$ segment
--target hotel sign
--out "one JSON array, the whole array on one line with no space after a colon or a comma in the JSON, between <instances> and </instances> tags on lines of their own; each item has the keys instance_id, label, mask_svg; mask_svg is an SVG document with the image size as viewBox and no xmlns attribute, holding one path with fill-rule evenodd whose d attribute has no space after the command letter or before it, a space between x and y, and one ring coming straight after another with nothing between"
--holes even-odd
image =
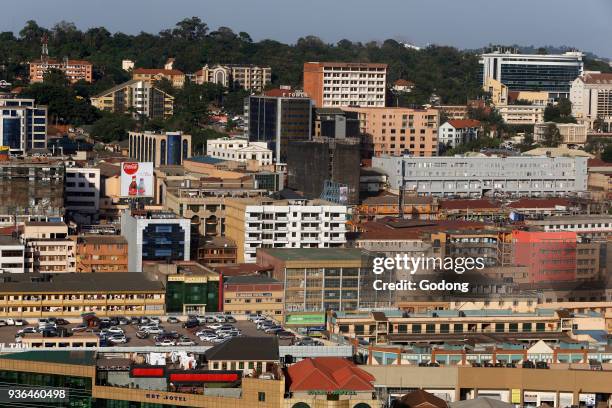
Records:
<instances>
[{"instance_id":1,"label":"hotel sign","mask_svg":"<svg viewBox=\"0 0 612 408\"><path fill-rule=\"evenodd\" d=\"M187 397L179 395L171 395L155 393L146 393L144 398L157 401L172 402L179 402L177 401L183 402L187 402Z\"/></svg>"}]
</instances>

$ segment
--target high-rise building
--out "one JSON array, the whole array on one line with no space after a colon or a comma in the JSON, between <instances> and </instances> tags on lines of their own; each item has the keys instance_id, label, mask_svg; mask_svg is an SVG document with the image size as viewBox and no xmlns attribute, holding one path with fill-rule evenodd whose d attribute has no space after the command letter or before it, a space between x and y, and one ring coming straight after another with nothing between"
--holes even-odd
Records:
<instances>
[{"instance_id":1,"label":"high-rise building","mask_svg":"<svg viewBox=\"0 0 612 408\"><path fill-rule=\"evenodd\" d=\"M358 138L360 135L360 129L358 116L356 112L350 112L337 108L316 108L314 111L314 125L313 136L318 137L324 137L337 139L350 138Z\"/></svg>"},{"instance_id":2,"label":"high-rise building","mask_svg":"<svg viewBox=\"0 0 612 408\"><path fill-rule=\"evenodd\" d=\"M317 107L339 107L348 106L371 107L385 107L387 64L365 63L318 62L306 62L304 66L304 73L303 77L304 91L314 102Z\"/></svg>"},{"instance_id":3,"label":"high-rise building","mask_svg":"<svg viewBox=\"0 0 612 408\"><path fill-rule=\"evenodd\" d=\"M128 272L128 243L124 237L115 235L79 235L77 239L77 255L76 272Z\"/></svg>"},{"instance_id":4,"label":"high-rise building","mask_svg":"<svg viewBox=\"0 0 612 408\"><path fill-rule=\"evenodd\" d=\"M245 99L245 115L247 119L246 136L250 142L265 142L274 152L276 162L285 162L288 144L293 141L310 139L312 132L312 100L302 93L284 89L268 90L265 95L257 96L250 96Z\"/></svg>"},{"instance_id":5,"label":"high-rise building","mask_svg":"<svg viewBox=\"0 0 612 408\"><path fill-rule=\"evenodd\" d=\"M144 162L153 162L154 167L169 165L181 165L184 160L191 157L191 135L184 134L181 132L171 132L159 133L144 131L146 132L129 132L129 157L134 160Z\"/></svg>"},{"instance_id":6,"label":"high-rise building","mask_svg":"<svg viewBox=\"0 0 612 408\"><path fill-rule=\"evenodd\" d=\"M291 143L288 147L287 166L287 184L289 188L302 192L306 198L312 199L317 198L324 198L331 201L343 204L357 204L359 200L360 166L360 148L359 139L351 138L344 139L316 138L311 141L303 141ZM332 191L329 197L322 197L327 183L328 190L331 186L337 185L337 197L332 197Z\"/></svg>"},{"instance_id":7,"label":"high-rise building","mask_svg":"<svg viewBox=\"0 0 612 408\"><path fill-rule=\"evenodd\" d=\"M98 220L98 216L100 205L100 192L101 188L100 179L100 168L67 167L65 171L66 178L64 191L65 199L64 203L67 215L74 221L78 223L95 224Z\"/></svg>"},{"instance_id":8,"label":"high-rise building","mask_svg":"<svg viewBox=\"0 0 612 408\"><path fill-rule=\"evenodd\" d=\"M236 242L238 253L238 262L255 263L257 248L273 247L278 248L319 248L342 247L346 242L346 231L347 207L322 200L272 200L265 198L232 198L225 201L226 220L225 225L225 235Z\"/></svg>"},{"instance_id":9,"label":"high-rise building","mask_svg":"<svg viewBox=\"0 0 612 408\"><path fill-rule=\"evenodd\" d=\"M212 83L218 84L227 87L232 87L236 84L242 88L251 91L262 92L271 81L271 68L266 66L245 65L225 64L210 66L206 65L194 74L194 79L197 84Z\"/></svg>"},{"instance_id":10,"label":"high-rise building","mask_svg":"<svg viewBox=\"0 0 612 408\"><path fill-rule=\"evenodd\" d=\"M142 116L153 119L165 119L173 115L173 109L174 97L171 95L155 87L151 81L141 80L130 80L91 97L91 101L92 105L101 110L119 113L131 113L137 119Z\"/></svg>"},{"instance_id":11,"label":"high-rise building","mask_svg":"<svg viewBox=\"0 0 612 408\"><path fill-rule=\"evenodd\" d=\"M520 54L510 50L506 51L501 50L481 55L480 62L483 66L482 77L482 85L486 83L487 78L498 80L507 86L509 90L526 91L546 91L557 96L568 96L571 83L583 72L583 54L579 52L568 52L558 55Z\"/></svg>"},{"instance_id":12,"label":"high-rise building","mask_svg":"<svg viewBox=\"0 0 612 408\"><path fill-rule=\"evenodd\" d=\"M581 76L576 78L572 84L570 94L570 100L572 104L572 115L581 123L583 122L593 129L596 120L601 120L608 130L612 130L612 73L586 72Z\"/></svg>"},{"instance_id":13,"label":"high-rise building","mask_svg":"<svg viewBox=\"0 0 612 408\"><path fill-rule=\"evenodd\" d=\"M68 236L68 226L62 222L25 222L24 231L22 237L25 243L25 273L65 273L76 272L76 242Z\"/></svg>"},{"instance_id":14,"label":"high-rise building","mask_svg":"<svg viewBox=\"0 0 612 408\"><path fill-rule=\"evenodd\" d=\"M24 259L25 249L25 245L18 239L12 236L0 235L0 274L7 273L25 273L25 263Z\"/></svg>"},{"instance_id":15,"label":"high-rise building","mask_svg":"<svg viewBox=\"0 0 612 408\"><path fill-rule=\"evenodd\" d=\"M344 110L357 112L360 125L360 131L363 139L373 146L373 156L408 154L423 157L436 156L438 152L438 142L439 110L435 109L385 108L376 107L356 108L349 107Z\"/></svg>"},{"instance_id":16,"label":"high-rise building","mask_svg":"<svg viewBox=\"0 0 612 408\"><path fill-rule=\"evenodd\" d=\"M31 61L29 64L29 78L31 83L43 82L45 74L52 69L61 71L71 83L75 83L79 81L83 81L91 83L93 79L93 66L89 61L83 60L74 60L65 58L61 60L53 59L46 59Z\"/></svg>"},{"instance_id":17,"label":"high-rise building","mask_svg":"<svg viewBox=\"0 0 612 408\"><path fill-rule=\"evenodd\" d=\"M23 154L34 149L46 149L47 145L47 107L35 105L34 99L6 99L0 98L0 146L8 146L10 154Z\"/></svg>"},{"instance_id":18,"label":"high-rise building","mask_svg":"<svg viewBox=\"0 0 612 408\"><path fill-rule=\"evenodd\" d=\"M190 238L191 224L190 220L182 218L170 212L154 211L136 211L124 212L121 218L121 232L128 243L128 272L142 272L142 266L144 261L161 261L165 262L190 260Z\"/></svg>"},{"instance_id":19,"label":"high-rise building","mask_svg":"<svg viewBox=\"0 0 612 408\"><path fill-rule=\"evenodd\" d=\"M587 191L587 157L562 157L528 156L500 157L491 156L481 157L398 157L384 156L373 158L372 166L383 170L389 177L390 189L399 190L403 184L406 191L411 191L419 195L480 197L486 194L517 196L535 196L558 195Z\"/></svg>"}]
</instances>

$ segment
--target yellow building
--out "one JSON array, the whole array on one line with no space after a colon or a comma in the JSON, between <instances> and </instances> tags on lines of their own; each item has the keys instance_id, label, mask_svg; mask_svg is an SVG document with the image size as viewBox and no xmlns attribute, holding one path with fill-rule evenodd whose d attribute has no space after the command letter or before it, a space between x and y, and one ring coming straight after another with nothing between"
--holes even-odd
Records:
<instances>
[{"instance_id":1,"label":"yellow building","mask_svg":"<svg viewBox=\"0 0 612 408\"><path fill-rule=\"evenodd\" d=\"M223 312L235 315L246 315L254 313L272 316L276 319L282 321L284 312L284 286L279 280L260 275L250 275L248 276L232 276L225 278L223 286Z\"/></svg>"},{"instance_id":2,"label":"yellow building","mask_svg":"<svg viewBox=\"0 0 612 408\"><path fill-rule=\"evenodd\" d=\"M173 115L173 111L174 97L171 95L153 86L151 82L142 80L130 80L91 97L91 104L95 107L101 110L118 113L130 113L137 119L143 116L149 118L165 119Z\"/></svg>"}]
</instances>

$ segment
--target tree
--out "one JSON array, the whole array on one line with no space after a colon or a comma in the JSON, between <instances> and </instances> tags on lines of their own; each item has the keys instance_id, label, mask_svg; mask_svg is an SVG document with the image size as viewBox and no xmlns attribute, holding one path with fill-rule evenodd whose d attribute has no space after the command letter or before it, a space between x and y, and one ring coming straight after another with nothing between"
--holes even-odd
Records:
<instances>
[{"instance_id":1,"label":"tree","mask_svg":"<svg viewBox=\"0 0 612 408\"><path fill-rule=\"evenodd\" d=\"M562 142L562 137L558 128L554 123L550 123L552 124L548 124L544 131L542 145L545 147L558 147Z\"/></svg>"},{"instance_id":2,"label":"tree","mask_svg":"<svg viewBox=\"0 0 612 408\"><path fill-rule=\"evenodd\" d=\"M560 98L556 104L550 104L545 108L544 115L544 119L546 122L565 123L576 123L576 119L571 115L572 106L570 101L566 98Z\"/></svg>"},{"instance_id":3,"label":"tree","mask_svg":"<svg viewBox=\"0 0 612 408\"><path fill-rule=\"evenodd\" d=\"M90 132L96 141L100 141L106 143L123 140L127 137L128 131L136 129L136 123L130 115L117 113L104 112L103 116L93 124Z\"/></svg>"},{"instance_id":4,"label":"tree","mask_svg":"<svg viewBox=\"0 0 612 408\"><path fill-rule=\"evenodd\" d=\"M602 160L608 163L612 163L612 144L608 144L602 153L601 158Z\"/></svg>"},{"instance_id":5,"label":"tree","mask_svg":"<svg viewBox=\"0 0 612 408\"><path fill-rule=\"evenodd\" d=\"M195 16L190 18L186 18L176 24L176 28L172 30L172 36L180 38L184 40L193 41L201 40L205 37L208 32L208 27L206 23L202 22L200 18Z\"/></svg>"}]
</instances>

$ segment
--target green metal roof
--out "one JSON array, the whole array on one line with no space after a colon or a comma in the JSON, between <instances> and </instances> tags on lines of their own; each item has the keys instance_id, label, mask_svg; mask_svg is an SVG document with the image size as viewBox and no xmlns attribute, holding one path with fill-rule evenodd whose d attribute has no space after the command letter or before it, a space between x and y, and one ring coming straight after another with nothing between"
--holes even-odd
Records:
<instances>
[{"instance_id":1,"label":"green metal roof","mask_svg":"<svg viewBox=\"0 0 612 408\"><path fill-rule=\"evenodd\" d=\"M29 351L0 355L0 359L5 359L25 361L51 363L55 363L73 365L91 366L95 365L95 352L83 350L84 351Z\"/></svg>"}]
</instances>

